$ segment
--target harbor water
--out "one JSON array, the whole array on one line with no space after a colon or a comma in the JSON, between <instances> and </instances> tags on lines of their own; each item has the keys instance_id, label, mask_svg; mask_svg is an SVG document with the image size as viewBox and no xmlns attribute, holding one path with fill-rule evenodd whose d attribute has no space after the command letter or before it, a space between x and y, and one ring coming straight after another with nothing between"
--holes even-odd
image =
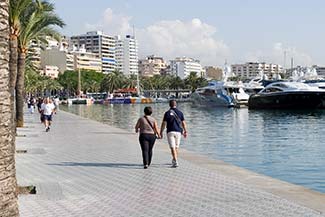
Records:
<instances>
[{"instance_id":1,"label":"harbor water","mask_svg":"<svg viewBox=\"0 0 325 217\"><path fill-rule=\"evenodd\" d=\"M181 103L177 106L183 112L188 125L189 137L183 140L181 147L197 153L209 156L210 158L219 159L238 166L285 181L303 186L319 192L325 193L325 110L301 110L297 111L287 110L249 110L245 108L238 109L218 108L201 108L195 107L190 103ZM93 105L89 106L83 105L60 106L60 109L91 119L119 127L133 132L136 121L143 114L143 110L146 105L141 104L125 105L118 104L116 105ZM168 103L150 104L154 111L153 116L157 119L160 126L164 112L169 108Z\"/></svg>"}]
</instances>

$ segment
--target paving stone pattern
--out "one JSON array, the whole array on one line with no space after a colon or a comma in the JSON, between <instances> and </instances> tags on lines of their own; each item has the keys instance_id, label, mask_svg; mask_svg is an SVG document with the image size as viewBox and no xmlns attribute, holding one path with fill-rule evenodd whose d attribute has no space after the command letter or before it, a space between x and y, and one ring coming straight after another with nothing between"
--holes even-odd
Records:
<instances>
[{"instance_id":1,"label":"paving stone pattern","mask_svg":"<svg viewBox=\"0 0 325 217\"><path fill-rule=\"evenodd\" d=\"M18 129L18 135L27 135L23 137L17 137L17 149L27 149L27 154L16 154L18 185L36 185L37 195L22 195L18 198L21 217L51 217L66 216L87 217L91 216L100 217L206 217L215 216L294 216L321 216L318 212L266 192L257 189L253 186L248 186L214 171L211 171L192 162L180 159L180 168L171 168L171 158L165 142L159 141L156 145L154 153L153 165L146 170L142 167L141 153L136 134L86 119L64 112L59 112L54 118L54 122L50 132L46 133L44 128L39 122L38 114L25 114L26 128Z\"/></svg>"}]
</instances>

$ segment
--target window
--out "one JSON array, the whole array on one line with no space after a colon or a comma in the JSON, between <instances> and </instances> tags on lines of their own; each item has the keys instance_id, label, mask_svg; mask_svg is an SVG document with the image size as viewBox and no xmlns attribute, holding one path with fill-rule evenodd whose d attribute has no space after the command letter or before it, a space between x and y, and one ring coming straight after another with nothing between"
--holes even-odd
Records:
<instances>
[{"instance_id":1,"label":"window","mask_svg":"<svg viewBox=\"0 0 325 217\"><path fill-rule=\"evenodd\" d=\"M278 88L274 87L269 87L271 88L267 88L263 90L263 93L271 93L278 92L282 92L282 90Z\"/></svg>"}]
</instances>

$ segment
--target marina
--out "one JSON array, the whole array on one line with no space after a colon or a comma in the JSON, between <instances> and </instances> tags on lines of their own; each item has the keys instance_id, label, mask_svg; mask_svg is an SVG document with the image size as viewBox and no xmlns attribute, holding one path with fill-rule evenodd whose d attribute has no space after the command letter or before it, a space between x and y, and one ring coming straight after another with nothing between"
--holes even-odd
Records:
<instances>
[{"instance_id":1,"label":"marina","mask_svg":"<svg viewBox=\"0 0 325 217\"><path fill-rule=\"evenodd\" d=\"M324 168L325 162L325 147L322 143L325 139L324 126L325 110L250 110L246 108L238 109L218 108L205 109L194 106L190 103L180 103L179 107L184 113L189 129L189 135L181 147L186 149L248 169L252 171L306 187L319 192L325 193L325 172ZM90 106L76 105L62 108L65 110L81 116L125 129L132 132L136 121L142 114L145 105L139 104L135 105L94 105ZM160 125L163 114L168 107L167 103L151 104L154 111L153 116L157 118Z\"/></svg>"}]
</instances>

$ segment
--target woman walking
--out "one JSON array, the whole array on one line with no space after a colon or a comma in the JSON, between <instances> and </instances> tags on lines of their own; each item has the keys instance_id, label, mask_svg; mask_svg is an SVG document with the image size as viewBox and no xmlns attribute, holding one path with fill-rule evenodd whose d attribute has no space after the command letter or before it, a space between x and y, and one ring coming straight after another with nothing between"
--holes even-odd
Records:
<instances>
[{"instance_id":1,"label":"woman walking","mask_svg":"<svg viewBox=\"0 0 325 217\"><path fill-rule=\"evenodd\" d=\"M152 152L155 142L156 138L160 138L159 130L158 128L157 121L151 116L152 112L152 108L150 107L145 107L144 110L144 116L138 119L138 120L135 126L135 131L136 133L140 132L139 136L139 140L142 152L143 161L144 169L147 169L150 164L151 164L152 156L153 152Z\"/></svg>"}]
</instances>

